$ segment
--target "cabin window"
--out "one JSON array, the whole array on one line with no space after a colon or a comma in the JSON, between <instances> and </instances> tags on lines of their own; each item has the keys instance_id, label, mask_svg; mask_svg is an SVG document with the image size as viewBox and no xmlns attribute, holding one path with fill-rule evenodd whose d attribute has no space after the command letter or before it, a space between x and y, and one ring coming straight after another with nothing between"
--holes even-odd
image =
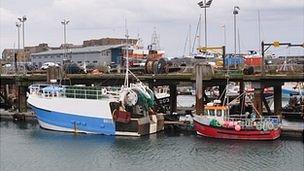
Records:
<instances>
[{"instance_id":1,"label":"cabin window","mask_svg":"<svg viewBox=\"0 0 304 171\"><path fill-rule=\"evenodd\" d=\"M215 116L215 110L214 109L210 109L209 112L210 117L211 116Z\"/></svg>"},{"instance_id":2,"label":"cabin window","mask_svg":"<svg viewBox=\"0 0 304 171\"><path fill-rule=\"evenodd\" d=\"M226 118L228 115L228 110L226 109L222 111L224 112L224 115Z\"/></svg>"},{"instance_id":3,"label":"cabin window","mask_svg":"<svg viewBox=\"0 0 304 171\"><path fill-rule=\"evenodd\" d=\"M222 115L222 110L217 110L216 112L216 116L219 117L223 116Z\"/></svg>"},{"instance_id":4,"label":"cabin window","mask_svg":"<svg viewBox=\"0 0 304 171\"><path fill-rule=\"evenodd\" d=\"M203 114L206 115L208 115L208 111L209 110L205 109Z\"/></svg>"}]
</instances>

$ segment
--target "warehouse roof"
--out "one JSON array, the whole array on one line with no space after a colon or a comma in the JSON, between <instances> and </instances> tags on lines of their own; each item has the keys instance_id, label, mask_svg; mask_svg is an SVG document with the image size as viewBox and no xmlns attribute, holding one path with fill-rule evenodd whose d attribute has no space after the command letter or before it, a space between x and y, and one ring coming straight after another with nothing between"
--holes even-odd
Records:
<instances>
[{"instance_id":1,"label":"warehouse roof","mask_svg":"<svg viewBox=\"0 0 304 171\"><path fill-rule=\"evenodd\" d=\"M126 45L123 44L119 44L121 45L113 45L97 46L92 46L77 48L72 48L67 50L67 53L88 53L97 52L101 52L105 50L116 48L122 47ZM30 54L34 56L37 55L47 55L58 54L62 54L64 53L64 49L60 49L56 50L52 50L36 53L35 53Z\"/></svg>"}]
</instances>

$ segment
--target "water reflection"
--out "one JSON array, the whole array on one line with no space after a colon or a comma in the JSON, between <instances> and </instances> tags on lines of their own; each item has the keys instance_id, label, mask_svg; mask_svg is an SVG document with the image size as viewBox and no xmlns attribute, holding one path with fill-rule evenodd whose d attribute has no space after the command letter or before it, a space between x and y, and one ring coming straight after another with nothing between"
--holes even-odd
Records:
<instances>
[{"instance_id":1,"label":"water reflection","mask_svg":"<svg viewBox=\"0 0 304 171\"><path fill-rule=\"evenodd\" d=\"M156 170L262 170L266 169L273 170L303 170L303 162L304 144L300 141L290 141L289 139L283 138L273 141L244 141L215 139L198 136L192 133L183 132L165 131L160 133L142 137L131 137L95 135L77 134L52 131L41 129L37 123L15 123L8 121L0 121L1 135L1 170L41 170L41 168L47 168L51 170Z\"/></svg>"}]
</instances>

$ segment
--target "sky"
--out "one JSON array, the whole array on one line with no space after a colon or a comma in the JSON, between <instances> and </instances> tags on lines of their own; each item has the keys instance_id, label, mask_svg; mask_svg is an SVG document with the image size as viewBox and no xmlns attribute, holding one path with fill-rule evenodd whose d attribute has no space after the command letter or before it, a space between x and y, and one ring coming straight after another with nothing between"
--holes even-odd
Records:
<instances>
[{"instance_id":1,"label":"sky","mask_svg":"<svg viewBox=\"0 0 304 171\"><path fill-rule=\"evenodd\" d=\"M125 21L127 21L127 28L131 38L141 37L146 47L151 41L151 37L154 29L159 36L161 49L165 50L167 57L173 57L182 56L184 53L186 38L189 31L189 25L191 25L191 37L193 39L199 16L203 11L197 4L200 0L22 0L0 0L0 51L6 48L17 48L17 28L15 25L18 17L26 15L27 19L25 23L25 46L34 46L40 43L47 43L51 46L60 46L63 42L63 26L60 22L64 19L71 20L67 27L67 42L74 44L82 44L83 40L96 39L107 37L123 38L125 33ZM240 48L243 53L251 49L260 50L258 19L258 11L260 11L260 30L261 40L268 42L278 41L283 42L300 43L304 43L304 0L213 0L212 4L207 10L207 32L208 46L222 46L224 43L224 30L222 26L225 25L226 31L226 40L227 52L234 52L233 13L233 6L239 6L240 10L237 16L237 22L240 39ZM304 48L291 48L281 47L279 48L271 48L267 53L284 54L304 54ZM202 25L202 37L201 44L204 45L204 25Z\"/></svg>"}]
</instances>

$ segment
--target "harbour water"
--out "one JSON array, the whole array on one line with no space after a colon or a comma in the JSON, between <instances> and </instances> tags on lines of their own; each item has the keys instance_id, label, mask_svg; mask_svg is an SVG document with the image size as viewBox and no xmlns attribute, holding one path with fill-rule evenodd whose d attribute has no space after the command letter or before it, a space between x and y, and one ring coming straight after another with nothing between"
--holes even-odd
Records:
<instances>
[{"instance_id":1,"label":"harbour water","mask_svg":"<svg viewBox=\"0 0 304 171\"><path fill-rule=\"evenodd\" d=\"M211 139L197 136L193 134L173 133L164 132L144 137L135 138L94 135L87 135L81 134L77 135L44 130L40 128L37 123L14 123L10 121L0 121L1 133L0 132L1 141L1 171L22 170L303 170L304 164L304 145L301 141L283 137L274 141L264 141L260 142L252 141L239 141Z\"/></svg>"},{"instance_id":2,"label":"harbour water","mask_svg":"<svg viewBox=\"0 0 304 171\"><path fill-rule=\"evenodd\" d=\"M40 128L36 121L28 122L16 122L1 120L0 125L0 156L1 160L0 167L0 171L23 170L132 170L235 170L304 170L304 144L301 140L283 136L275 141L247 141L225 140L206 138L198 136L191 132L171 131L168 130L160 133L142 137L121 137L97 135L73 134L45 130ZM185 96L184 101L179 98L179 104L189 100Z\"/></svg>"}]
</instances>

